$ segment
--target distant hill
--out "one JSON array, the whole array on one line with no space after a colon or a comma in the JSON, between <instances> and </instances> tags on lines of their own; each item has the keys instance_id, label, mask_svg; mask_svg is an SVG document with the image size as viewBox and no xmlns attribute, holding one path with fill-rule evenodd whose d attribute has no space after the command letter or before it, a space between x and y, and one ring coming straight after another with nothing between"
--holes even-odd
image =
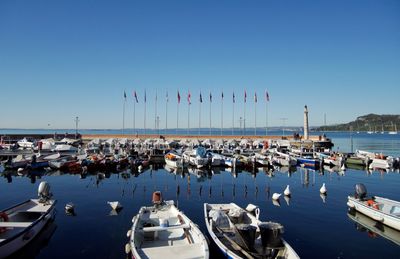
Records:
<instances>
[{"instance_id":1,"label":"distant hill","mask_svg":"<svg viewBox=\"0 0 400 259\"><path fill-rule=\"evenodd\" d=\"M397 124L397 130L400 130L400 115L385 115L369 114L363 116L357 117L355 121L343 124L332 125L315 128L312 130L319 131L377 131L393 131Z\"/></svg>"}]
</instances>

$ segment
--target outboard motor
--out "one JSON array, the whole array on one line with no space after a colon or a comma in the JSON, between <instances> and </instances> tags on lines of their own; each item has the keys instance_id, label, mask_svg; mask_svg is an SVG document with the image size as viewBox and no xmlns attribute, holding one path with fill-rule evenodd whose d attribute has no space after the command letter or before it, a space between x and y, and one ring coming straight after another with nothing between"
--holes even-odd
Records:
<instances>
[{"instance_id":1,"label":"outboard motor","mask_svg":"<svg viewBox=\"0 0 400 259\"><path fill-rule=\"evenodd\" d=\"M38 188L38 195L40 199L40 202L44 203L45 202L49 200L52 196L52 193L50 191L50 186L46 181L42 181L44 182L41 182Z\"/></svg>"},{"instance_id":2,"label":"outboard motor","mask_svg":"<svg viewBox=\"0 0 400 259\"><path fill-rule=\"evenodd\" d=\"M283 246L282 245L282 241L281 237L284 232L284 227L280 223L272 222L263 222L258 225L259 226L262 244L263 247L274 248Z\"/></svg>"},{"instance_id":3,"label":"outboard motor","mask_svg":"<svg viewBox=\"0 0 400 259\"><path fill-rule=\"evenodd\" d=\"M361 200L365 198L367 195L367 190L364 184L360 183L359 183L355 185L355 197Z\"/></svg>"}]
</instances>

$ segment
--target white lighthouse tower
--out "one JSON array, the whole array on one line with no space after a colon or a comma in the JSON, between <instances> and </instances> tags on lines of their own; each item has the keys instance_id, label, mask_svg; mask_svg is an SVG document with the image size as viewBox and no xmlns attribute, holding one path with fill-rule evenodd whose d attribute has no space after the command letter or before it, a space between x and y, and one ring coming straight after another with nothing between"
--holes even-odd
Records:
<instances>
[{"instance_id":1,"label":"white lighthouse tower","mask_svg":"<svg viewBox=\"0 0 400 259\"><path fill-rule=\"evenodd\" d=\"M308 110L307 105L305 105L304 110L304 139L307 140L309 139L309 132L308 115Z\"/></svg>"}]
</instances>

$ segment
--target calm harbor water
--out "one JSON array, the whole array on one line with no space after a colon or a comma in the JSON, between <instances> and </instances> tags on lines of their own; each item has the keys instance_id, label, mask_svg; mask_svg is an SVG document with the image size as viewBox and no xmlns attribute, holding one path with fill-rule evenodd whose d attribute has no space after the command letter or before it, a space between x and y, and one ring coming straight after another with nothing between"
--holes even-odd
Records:
<instances>
[{"instance_id":1,"label":"calm harbor water","mask_svg":"<svg viewBox=\"0 0 400 259\"><path fill-rule=\"evenodd\" d=\"M162 190L165 199L173 199L184 212L206 233L203 211L203 202L220 203L235 202L244 208L249 202L261 207L261 219L277 221L283 224L285 228L284 238L288 241L302 258L400 258L400 246L389 240L360 228L347 214L347 195L353 193L355 183L363 182L370 193L400 201L400 174L396 172L384 172L347 169L344 174L325 171L324 173L300 168L293 172L284 171L266 172L261 169L257 172L231 172L227 169L217 169L210 171L199 171L189 170L183 174L173 174L162 168L153 167L136 176L129 174L107 174L103 180L96 175L82 176L40 171L36 172L35 177L3 176L0 180L0 208L5 208L37 195L37 189L39 182L44 180L50 183L52 191L57 202L57 214L55 220L36 242L14 257L42 258L125 258L124 246L127 241L126 233L131 225L131 219L138 211L141 206L151 203L151 193L156 190ZM352 141L349 133L327 133L333 140L336 149L343 151L351 151L353 142L353 149L361 149L384 153L389 155L400 156L400 136L383 134L352 134ZM274 192L282 192L288 183L293 194L288 204L281 196L280 206L273 205L271 197ZM107 201L119 200L125 206L118 215L113 215ZM76 216L67 216L64 211L64 205L72 201L76 206ZM323 201L319 191L322 183L326 183L328 194ZM211 245L211 258L217 258L221 255ZM400 243L400 232L395 237Z\"/></svg>"}]
</instances>

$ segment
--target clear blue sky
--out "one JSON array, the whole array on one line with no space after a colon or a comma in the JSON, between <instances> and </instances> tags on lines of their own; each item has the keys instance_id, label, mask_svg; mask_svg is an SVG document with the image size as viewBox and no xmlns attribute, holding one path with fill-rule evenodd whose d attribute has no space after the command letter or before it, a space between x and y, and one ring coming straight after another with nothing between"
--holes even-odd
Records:
<instances>
[{"instance_id":1,"label":"clear blue sky","mask_svg":"<svg viewBox=\"0 0 400 259\"><path fill-rule=\"evenodd\" d=\"M258 94L257 113L257 126L265 126L265 88L269 93L269 126L282 125L280 118L287 118L286 125L301 126L303 119L303 108L306 103L310 107L310 125L322 125L325 112L328 124L351 121L357 116L369 113L388 114L400 114L400 1L353 0L319 1L110 1L70 0L26 1L0 0L0 65L1 113L0 128L74 128L74 116L80 116L82 128L122 128L123 91L127 91L126 126L132 127L133 100L132 92L135 88L139 96L139 103L136 107L136 125L143 128L143 94L147 90L147 127L154 128L155 92L158 91L158 110L162 128L165 124L165 92L169 92L168 127L176 127L176 94L179 89L182 97L179 112L179 127L187 127L187 91L192 93L191 127L199 126L199 92L202 91L204 100L201 111L202 127L208 127L209 115L208 91L213 93L212 114L213 127L220 127L221 92L224 91L224 127L230 127L232 123L232 91L236 94L235 121L237 127L239 116L243 116L243 93L246 88L248 97L246 107L247 127L254 127L254 91Z\"/></svg>"}]
</instances>

